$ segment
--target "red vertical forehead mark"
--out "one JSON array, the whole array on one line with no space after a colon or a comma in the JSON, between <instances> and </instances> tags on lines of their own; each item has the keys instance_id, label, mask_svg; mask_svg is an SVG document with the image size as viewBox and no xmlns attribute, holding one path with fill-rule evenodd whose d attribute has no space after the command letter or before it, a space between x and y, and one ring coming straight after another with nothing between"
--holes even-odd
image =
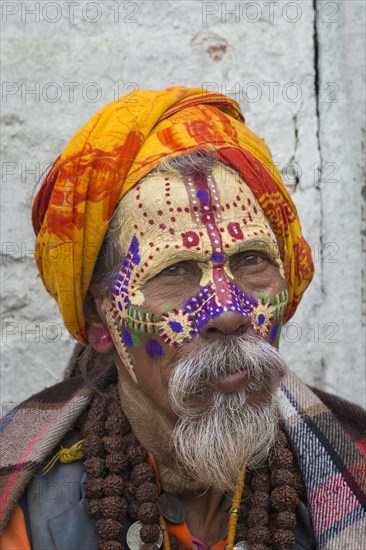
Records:
<instances>
[{"instance_id":1,"label":"red vertical forehead mark","mask_svg":"<svg viewBox=\"0 0 366 550\"><path fill-rule=\"evenodd\" d=\"M215 181L212 174L207 175L201 171L196 170L188 177L187 184L191 207L196 222L201 223L205 226L209 237L212 248L212 253L211 260L213 268L213 281L217 291L217 299L220 304L225 307L231 304L231 294L229 285L223 268L225 259L221 234L217 225L217 219L221 219L220 210L220 203Z\"/></svg>"}]
</instances>

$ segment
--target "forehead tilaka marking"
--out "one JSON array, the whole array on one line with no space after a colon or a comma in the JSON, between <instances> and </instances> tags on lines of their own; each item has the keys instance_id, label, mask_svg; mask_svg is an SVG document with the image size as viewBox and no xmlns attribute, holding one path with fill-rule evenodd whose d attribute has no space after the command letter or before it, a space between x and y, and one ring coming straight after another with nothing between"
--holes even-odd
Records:
<instances>
[{"instance_id":1,"label":"forehead tilaka marking","mask_svg":"<svg viewBox=\"0 0 366 550\"><path fill-rule=\"evenodd\" d=\"M134 234L139 238L141 261L132 274L130 286L132 304L140 305L144 303L144 284L165 268L174 263L186 260L195 260L202 271L201 287L213 281L218 286L224 286L219 292L223 298L228 294L225 288L225 280L219 281L220 276L216 268L221 266L229 279L233 279L229 266L228 257L248 249L253 241L253 247L267 253L283 275L283 268L276 239L262 210L250 189L245 184L238 175L219 165L207 176L201 172L196 172L184 179L178 174L154 174L127 194L123 199L124 208L122 229L120 238L122 251L127 249Z\"/></svg>"},{"instance_id":2,"label":"forehead tilaka marking","mask_svg":"<svg viewBox=\"0 0 366 550\"><path fill-rule=\"evenodd\" d=\"M221 218L219 199L215 183L211 174L207 176L203 172L195 171L188 179L187 184L191 205L197 221L201 223L205 226L211 246L212 254L210 259L212 264L212 279L217 291L217 300L219 304L224 306L230 303L230 290L228 286L228 281L225 275L224 268L224 264L225 258L223 248L222 236L216 223L216 215Z\"/></svg>"},{"instance_id":3,"label":"forehead tilaka marking","mask_svg":"<svg viewBox=\"0 0 366 550\"><path fill-rule=\"evenodd\" d=\"M240 186L236 191L240 193L229 201L228 194L238 184L233 185L232 174L226 174L228 180L220 187L226 191L219 194L214 175L195 170L183 182L181 178L174 178L174 188L179 190L182 201L180 206L173 202L169 177L164 179L165 202L169 212L170 227L160 199L154 220L150 209L156 205L150 199L145 209L142 198L142 186L137 186L135 198L143 219L133 224L135 233L130 242L114 287L111 310L121 343L127 351L141 345L141 335L151 335L145 344L145 351L151 357L163 355L163 349L158 339L176 348L199 333L210 320L228 311L250 318L251 326L262 336L268 335L272 342L281 328L288 297L286 290L269 297L261 293L256 297L247 294L236 286L227 261L230 256L241 249L241 243L254 237L270 242L273 256L278 255L278 248L272 232L249 190L246 194ZM181 308L167 307L163 313L154 312L142 307L145 300L143 292L146 282L163 269L174 262L195 258L203 272L198 293L188 299ZM157 178L152 187L162 185L161 179ZM235 220L227 212L232 208L235 213ZM156 231L157 222L160 228Z\"/></svg>"}]
</instances>

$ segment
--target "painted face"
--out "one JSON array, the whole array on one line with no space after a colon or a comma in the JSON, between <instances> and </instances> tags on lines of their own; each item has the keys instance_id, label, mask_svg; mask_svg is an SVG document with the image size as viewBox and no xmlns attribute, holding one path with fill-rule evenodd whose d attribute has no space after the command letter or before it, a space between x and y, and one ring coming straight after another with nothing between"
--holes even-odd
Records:
<instances>
[{"instance_id":1,"label":"painted face","mask_svg":"<svg viewBox=\"0 0 366 550\"><path fill-rule=\"evenodd\" d=\"M137 379L138 364L145 353L145 361L171 354L169 347L176 348L201 336L205 328L214 319L229 313L245 317L250 320L251 329L272 342L278 337L287 300L286 282L283 275L283 266L275 236L256 198L237 173L218 164L208 176L196 171L184 180L179 174L155 174L131 190L123 199L123 220L120 238L122 250L126 251L106 314L117 349L134 379Z\"/></svg>"}]
</instances>

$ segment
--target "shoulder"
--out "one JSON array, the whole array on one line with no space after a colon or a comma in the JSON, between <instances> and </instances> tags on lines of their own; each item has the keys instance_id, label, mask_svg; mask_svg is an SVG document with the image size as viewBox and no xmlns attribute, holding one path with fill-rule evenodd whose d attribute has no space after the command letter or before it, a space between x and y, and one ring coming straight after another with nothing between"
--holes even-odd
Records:
<instances>
[{"instance_id":1,"label":"shoulder","mask_svg":"<svg viewBox=\"0 0 366 550\"><path fill-rule=\"evenodd\" d=\"M73 377L63 381L34 395L19 405L1 420L0 427L1 446L3 450L0 463L0 468L2 479L2 502L0 530L6 523L12 510L40 466L75 423L89 403L96 390L105 386L111 378L111 373L103 371L95 374L89 384L80 376Z\"/></svg>"},{"instance_id":2,"label":"shoulder","mask_svg":"<svg viewBox=\"0 0 366 550\"><path fill-rule=\"evenodd\" d=\"M364 442L366 445L366 412L362 407L333 394L326 392L315 387L310 386L310 388L332 413L352 439L357 442Z\"/></svg>"}]
</instances>

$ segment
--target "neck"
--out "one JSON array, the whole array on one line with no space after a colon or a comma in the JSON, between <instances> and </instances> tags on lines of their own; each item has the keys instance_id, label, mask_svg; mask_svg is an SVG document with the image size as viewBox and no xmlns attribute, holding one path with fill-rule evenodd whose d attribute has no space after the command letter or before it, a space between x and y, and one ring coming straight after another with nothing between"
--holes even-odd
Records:
<instances>
[{"instance_id":1,"label":"neck","mask_svg":"<svg viewBox=\"0 0 366 550\"><path fill-rule=\"evenodd\" d=\"M133 432L143 447L154 456L158 466L161 485L164 491L178 495L196 497L203 494L207 494L207 486L188 478L180 467L170 442L172 432L174 428L174 421L164 415L162 411L157 410L155 405L143 394L139 387L131 378L127 371L122 365L118 365L119 375L118 389L123 410L130 423Z\"/></svg>"},{"instance_id":2,"label":"neck","mask_svg":"<svg viewBox=\"0 0 366 550\"><path fill-rule=\"evenodd\" d=\"M162 492L176 494L186 511L186 522L192 534L210 546L225 536L228 522L228 512L221 509L224 494L193 480L182 472L171 445L170 440L174 425L174 421L163 414L142 392L123 366L118 363L119 377L118 388L123 410L129 421L133 432L143 447L154 456L157 463Z\"/></svg>"}]
</instances>

